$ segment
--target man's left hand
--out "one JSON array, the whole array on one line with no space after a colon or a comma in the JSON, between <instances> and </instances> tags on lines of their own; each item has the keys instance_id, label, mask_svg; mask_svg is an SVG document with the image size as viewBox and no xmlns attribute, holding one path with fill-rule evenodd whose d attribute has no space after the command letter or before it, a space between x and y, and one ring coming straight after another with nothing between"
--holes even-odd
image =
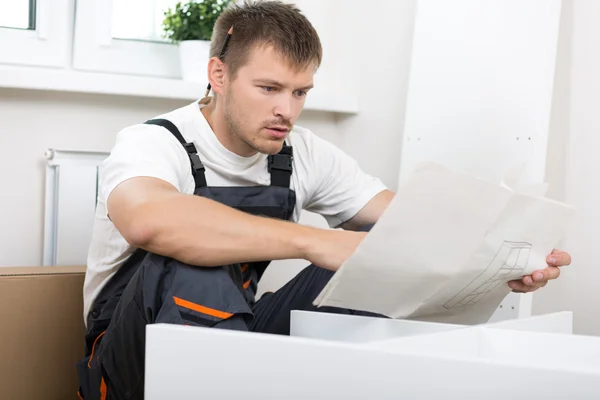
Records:
<instances>
[{"instance_id":1,"label":"man's left hand","mask_svg":"<svg viewBox=\"0 0 600 400\"><path fill-rule=\"evenodd\" d=\"M546 285L549 280L556 279L560 276L560 267L570 265L571 261L571 256L566 252L554 249L546 259L548 267L542 270L534 271L531 275L527 275L522 278L523 279L510 281L508 284L511 289L513 289L513 292L522 293L532 292Z\"/></svg>"}]
</instances>

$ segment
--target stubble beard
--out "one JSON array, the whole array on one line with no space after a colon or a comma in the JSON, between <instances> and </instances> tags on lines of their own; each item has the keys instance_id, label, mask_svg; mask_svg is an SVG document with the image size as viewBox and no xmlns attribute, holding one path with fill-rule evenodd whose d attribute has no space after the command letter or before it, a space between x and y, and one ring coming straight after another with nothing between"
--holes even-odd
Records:
<instances>
[{"instance_id":1,"label":"stubble beard","mask_svg":"<svg viewBox=\"0 0 600 400\"><path fill-rule=\"evenodd\" d=\"M238 121L230 111L235 107L235 103L231 99L231 95L228 95L224 105L224 115L227 131L228 129L228 134L234 141L240 141L253 150L260 153L271 155L276 154L282 149L282 142L275 149L274 146L262 146L251 139L252 137L260 139L260 130L254 136L250 134L250 132L244 130L243 125L243 121Z\"/></svg>"}]
</instances>

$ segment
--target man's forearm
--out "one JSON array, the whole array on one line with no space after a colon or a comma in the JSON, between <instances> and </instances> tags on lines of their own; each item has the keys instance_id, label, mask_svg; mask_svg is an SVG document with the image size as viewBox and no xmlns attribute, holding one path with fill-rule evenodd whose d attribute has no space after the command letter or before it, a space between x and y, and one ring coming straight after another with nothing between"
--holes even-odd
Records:
<instances>
[{"instance_id":1,"label":"man's forearm","mask_svg":"<svg viewBox=\"0 0 600 400\"><path fill-rule=\"evenodd\" d=\"M213 266L241 262L298 258L305 258L310 239L319 234L318 229L280 220L254 216L223 205L217 202L198 196L184 195L173 193L160 199L141 204L129 216L136 232L129 237L134 237L133 244L151 252L171 257L192 265Z\"/></svg>"},{"instance_id":2,"label":"man's forearm","mask_svg":"<svg viewBox=\"0 0 600 400\"><path fill-rule=\"evenodd\" d=\"M200 196L181 194L170 184L159 179L147 177L138 177L122 182L112 191L107 200L108 215L117 229L130 244L157 254L173 258L191 265L204 266L216 266L244 262L290 259L305 259L321 267L335 271L354 251L366 233L314 228L286 221L252 215Z\"/></svg>"}]
</instances>

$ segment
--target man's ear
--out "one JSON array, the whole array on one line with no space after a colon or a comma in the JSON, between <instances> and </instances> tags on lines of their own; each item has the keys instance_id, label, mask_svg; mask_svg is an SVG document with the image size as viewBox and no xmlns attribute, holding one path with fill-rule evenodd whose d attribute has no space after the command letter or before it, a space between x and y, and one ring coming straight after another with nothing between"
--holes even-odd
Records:
<instances>
[{"instance_id":1,"label":"man's ear","mask_svg":"<svg viewBox=\"0 0 600 400\"><path fill-rule=\"evenodd\" d=\"M218 94L223 94L224 90L224 85L226 73L226 66L220 59L216 57L212 57L209 61L208 66L208 79L213 91Z\"/></svg>"}]
</instances>

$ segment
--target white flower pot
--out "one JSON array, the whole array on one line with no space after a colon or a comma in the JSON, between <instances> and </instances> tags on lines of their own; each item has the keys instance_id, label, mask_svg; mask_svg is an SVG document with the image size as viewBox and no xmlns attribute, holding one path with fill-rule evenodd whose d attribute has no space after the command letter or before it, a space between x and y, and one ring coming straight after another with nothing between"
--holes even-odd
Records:
<instances>
[{"instance_id":1,"label":"white flower pot","mask_svg":"<svg viewBox=\"0 0 600 400\"><path fill-rule=\"evenodd\" d=\"M207 69L210 51L210 41L198 40L187 40L179 43L179 51L181 68L182 78L185 81L204 83L208 83L207 76Z\"/></svg>"}]
</instances>

